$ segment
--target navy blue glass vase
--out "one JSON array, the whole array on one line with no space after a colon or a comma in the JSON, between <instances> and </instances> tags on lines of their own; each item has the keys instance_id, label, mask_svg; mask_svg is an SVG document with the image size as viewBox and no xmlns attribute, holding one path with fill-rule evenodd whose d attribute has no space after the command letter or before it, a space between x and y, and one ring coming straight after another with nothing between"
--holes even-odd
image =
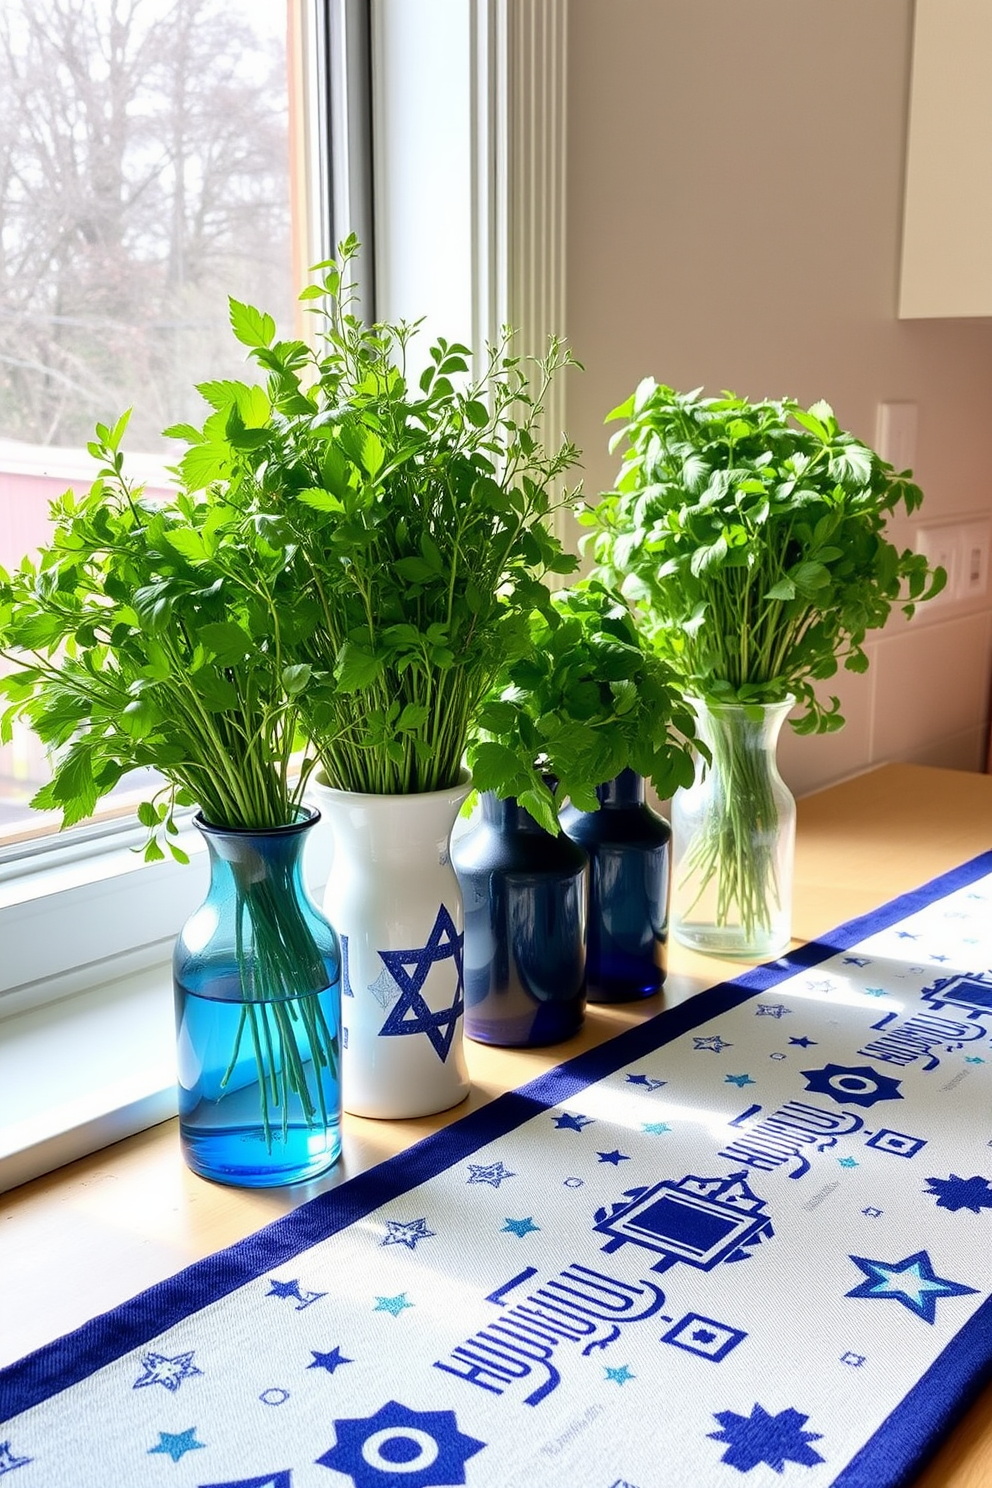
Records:
<instances>
[{"instance_id":1,"label":"navy blue glass vase","mask_svg":"<svg viewBox=\"0 0 992 1488\"><path fill-rule=\"evenodd\" d=\"M628 769L596 790L600 805L596 812L582 812L569 805L562 809L560 819L564 832L590 855L590 885L587 969L589 1002L598 1003L624 1002L650 996L661 989L667 972L668 913L671 877L671 829L667 821L646 804L644 778Z\"/></svg>"},{"instance_id":2,"label":"navy blue glass vase","mask_svg":"<svg viewBox=\"0 0 992 1488\"><path fill-rule=\"evenodd\" d=\"M180 1137L185 1161L195 1173L223 1183L248 1187L266 1187L308 1180L333 1165L340 1152L340 956L337 935L307 895L300 867L305 836L320 818L316 811L304 811L297 823L267 830L221 830L196 817L209 851L210 881L206 899L187 921L178 938L173 958L177 1029Z\"/></svg>"},{"instance_id":3,"label":"navy blue glass vase","mask_svg":"<svg viewBox=\"0 0 992 1488\"><path fill-rule=\"evenodd\" d=\"M500 1046L541 1046L568 1039L583 1025L586 996L586 930L589 860L584 850L563 834L553 838L515 799L501 800L489 792L481 794L481 820L452 845L452 858L464 904L465 1035L477 1041Z\"/></svg>"}]
</instances>

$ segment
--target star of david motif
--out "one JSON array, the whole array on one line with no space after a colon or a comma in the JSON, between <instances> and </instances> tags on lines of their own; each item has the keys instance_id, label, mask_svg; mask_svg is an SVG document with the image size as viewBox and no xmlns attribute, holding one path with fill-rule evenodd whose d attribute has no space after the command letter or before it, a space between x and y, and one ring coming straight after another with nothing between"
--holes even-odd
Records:
<instances>
[{"instance_id":1,"label":"star of david motif","mask_svg":"<svg viewBox=\"0 0 992 1488\"><path fill-rule=\"evenodd\" d=\"M380 1029L380 1036L392 1037L423 1033L427 1036L442 1063L446 1061L452 1044L457 1023L464 1010L463 941L447 908L442 903L425 946L416 949L379 952L380 957L399 988L401 994ZM433 964L453 958L457 975L455 994L451 1006L432 1011L422 995L422 990Z\"/></svg>"}]
</instances>

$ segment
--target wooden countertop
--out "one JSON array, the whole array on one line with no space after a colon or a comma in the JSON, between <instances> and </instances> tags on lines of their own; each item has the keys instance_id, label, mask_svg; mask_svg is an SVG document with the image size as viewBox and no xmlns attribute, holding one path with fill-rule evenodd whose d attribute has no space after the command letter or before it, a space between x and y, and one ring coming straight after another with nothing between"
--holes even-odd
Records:
<instances>
[{"instance_id":1,"label":"wooden countertop","mask_svg":"<svg viewBox=\"0 0 992 1488\"><path fill-rule=\"evenodd\" d=\"M9 1363L188 1265L236 1241L321 1191L332 1187L545 1070L745 967L672 947L665 995L620 1007L591 1007L580 1035L550 1049L514 1051L489 1048L466 1041L473 1088L468 1101L441 1116L406 1122L378 1122L346 1116L343 1159L333 1174L310 1185L266 1192L234 1190L204 1182L186 1170L172 1120L4 1195L0 1202L0 1275L3 1286L0 1364ZM992 847L992 776L899 764L884 766L799 801L793 942L800 945ZM992 1488L992 1387L988 1388L959 1423L914 1488Z\"/></svg>"}]
</instances>

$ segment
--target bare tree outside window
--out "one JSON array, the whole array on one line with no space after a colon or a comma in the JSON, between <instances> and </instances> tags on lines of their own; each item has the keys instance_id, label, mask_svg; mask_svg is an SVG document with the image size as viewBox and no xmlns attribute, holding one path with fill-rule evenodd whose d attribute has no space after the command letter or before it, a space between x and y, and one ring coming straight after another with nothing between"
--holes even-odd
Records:
<instances>
[{"instance_id":1,"label":"bare tree outside window","mask_svg":"<svg viewBox=\"0 0 992 1488\"><path fill-rule=\"evenodd\" d=\"M204 416L195 382L245 374L243 356L228 327L227 296L263 305L287 333L293 328L287 26L285 0L1 0L0 25L0 566L9 568L45 539L48 501L67 486L85 487L93 476L84 448L97 421L113 423L125 408L133 409L126 446L166 464L182 451L160 435L167 425ZM39 752L22 738L0 750L0 819L29 816L26 803L39 782ZM136 472L156 484L153 466Z\"/></svg>"}]
</instances>

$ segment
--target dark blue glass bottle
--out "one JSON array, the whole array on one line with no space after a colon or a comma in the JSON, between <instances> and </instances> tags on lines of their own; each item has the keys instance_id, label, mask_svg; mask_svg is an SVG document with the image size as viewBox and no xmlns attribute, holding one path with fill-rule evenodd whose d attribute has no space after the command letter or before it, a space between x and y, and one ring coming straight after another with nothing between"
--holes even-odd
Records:
<instances>
[{"instance_id":1,"label":"dark blue glass bottle","mask_svg":"<svg viewBox=\"0 0 992 1488\"><path fill-rule=\"evenodd\" d=\"M595 812L582 812L569 805L560 812L563 831L590 855L590 882L587 969L589 1002L599 1003L623 1002L650 996L661 989L667 972L668 913L671 872L671 828L666 821L646 804L644 778L628 769L596 790L601 807Z\"/></svg>"},{"instance_id":2,"label":"dark blue glass bottle","mask_svg":"<svg viewBox=\"0 0 992 1488\"><path fill-rule=\"evenodd\" d=\"M305 836L320 817L308 809L295 824L266 830L219 829L196 817L210 854L210 882L206 899L185 924L177 940L173 958L178 1046L179 1125L184 1158L193 1171L219 1182L248 1187L265 1187L308 1180L332 1165L340 1153L340 952L336 933L311 901L302 881L301 858Z\"/></svg>"},{"instance_id":3,"label":"dark blue glass bottle","mask_svg":"<svg viewBox=\"0 0 992 1488\"><path fill-rule=\"evenodd\" d=\"M465 1034L476 1041L501 1046L541 1046L565 1040L575 1033L583 1023L586 997L586 928L589 860L585 851L565 835L551 836L515 799L501 800L489 792L482 794L480 820L452 845L452 859L464 901Z\"/></svg>"}]
</instances>

